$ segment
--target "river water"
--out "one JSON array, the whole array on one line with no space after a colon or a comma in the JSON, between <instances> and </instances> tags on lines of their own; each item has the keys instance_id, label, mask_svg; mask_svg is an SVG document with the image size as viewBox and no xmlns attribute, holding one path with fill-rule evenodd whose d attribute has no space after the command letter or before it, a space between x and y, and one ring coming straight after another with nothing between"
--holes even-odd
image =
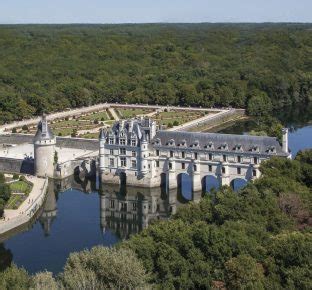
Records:
<instances>
[{"instance_id":1,"label":"river water","mask_svg":"<svg viewBox=\"0 0 312 290\"><path fill-rule=\"evenodd\" d=\"M47 200L37 220L29 228L24 229L5 239L0 237L0 271L13 262L19 266L25 267L31 273L46 270L51 271L55 274L61 271L69 254L74 251L79 251L97 245L111 246L128 237L132 234L140 231L148 226L153 220L166 219L182 204L188 202L176 191L165 193L160 189L122 188L111 186L100 186L94 181L81 181L72 177L60 182L50 182ZM301 149L312 148L312 133L311 114L299 114L293 118L285 116L285 125L291 128L289 136L289 146L294 156ZM254 128L255 124L251 120L237 123L221 132L226 133L233 133L240 134L245 133ZM201 196L193 196L193 200L198 200Z\"/></svg>"}]
</instances>

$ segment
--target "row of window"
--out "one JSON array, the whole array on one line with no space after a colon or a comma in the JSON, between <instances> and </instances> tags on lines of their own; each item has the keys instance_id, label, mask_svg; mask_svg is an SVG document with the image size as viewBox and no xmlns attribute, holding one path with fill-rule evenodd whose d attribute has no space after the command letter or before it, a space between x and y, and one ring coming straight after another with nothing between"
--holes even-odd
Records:
<instances>
[{"instance_id":1,"label":"row of window","mask_svg":"<svg viewBox=\"0 0 312 290\"><path fill-rule=\"evenodd\" d=\"M119 154L122 155L126 155L126 148L119 148ZM132 157L136 157L137 155L136 151L131 151L131 155ZM115 152L114 149L110 149L110 155L114 155Z\"/></svg>"},{"instance_id":2,"label":"row of window","mask_svg":"<svg viewBox=\"0 0 312 290\"><path fill-rule=\"evenodd\" d=\"M125 138L120 138L119 141L119 145L126 145L126 143L127 143ZM131 146L137 146L137 141L135 139L131 139L131 143L130 141ZM109 144L111 145L115 144L115 139L113 138L109 138Z\"/></svg>"},{"instance_id":3,"label":"row of window","mask_svg":"<svg viewBox=\"0 0 312 290\"><path fill-rule=\"evenodd\" d=\"M126 157L120 157L120 166L123 167L127 167L127 161ZM131 160L131 168L135 168L137 167L137 163L136 160ZM110 166L113 167L115 166L115 158L110 158Z\"/></svg>"},{"instance_id":4,"label":"row of window","mask_svg":"<svg viewBox=\"0 0 312 290\"><path fill-rule=\"evenodd\" d=\"M223 156L222 154L222 159L225 163L228 159L228 156L224 154ZM240 163L242 162L242 158L241 156L237 156L236 160L239 164ZM212 155L214 154L210 153L208 155L208 160L212 161L214 156ZM254 164L258 164L258 157L253 157ZM194 152L194 159L197 160L198 160L198 153L196 152ZM181 152L181 157L184 158L185 158L186 155L184 151ZM170 151L170 156L171 158L174 157L174 151ZM156 150L156 156L160 156L160 151L158 150Z\"/></svg>"}]
</instances>

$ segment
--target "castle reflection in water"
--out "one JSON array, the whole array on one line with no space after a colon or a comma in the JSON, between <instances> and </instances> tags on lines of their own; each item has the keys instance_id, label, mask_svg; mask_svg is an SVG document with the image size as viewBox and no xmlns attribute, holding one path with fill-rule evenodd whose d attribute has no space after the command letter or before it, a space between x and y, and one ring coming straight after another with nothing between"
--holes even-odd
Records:
<instances>
[{"instance_id":1,"label":"castle reflection in water","mask_svg":"<svg viewBox=\"0 0 312 290\"><path fill-rule=\"evenodd\" d=\"M87 194L93 192L98 192L99 196L99 228L104 235L107 230L113 231L120 239L127 239L131 235L139 232L147 227L151 223L156 220L167 219L176 212L178 206L191 200L198 201L201 197L200 193L192 193L187 197L183 196L179 190L175 189L168 192L161 188L148 188L126 187L116 185L100 184L95 180L80 180L78 176L73 176L62 180L55 180L50 182L47 197L41 213L39 217L39 221L44 231L44 235L49 235L53 222L57 215L57 203L58 195L67 190L73 189L82 191ZM83 211L83 204L81 206Z\"/></svg>"}]
</instances>

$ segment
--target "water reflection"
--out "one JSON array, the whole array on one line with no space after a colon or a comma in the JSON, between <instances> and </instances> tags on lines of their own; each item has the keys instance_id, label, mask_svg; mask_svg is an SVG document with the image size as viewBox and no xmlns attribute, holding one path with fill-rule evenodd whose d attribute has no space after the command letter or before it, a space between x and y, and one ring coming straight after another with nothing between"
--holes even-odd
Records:
<instances>
[{"instance_id":1,"label":"water reflection","mask_svg":"<svg viewBox=\"0 0 312 290\"><path fill-rule=\"evenodd\" d=\"M55 273L60 272L69 254L74 251L79 251L100 244L107 246L113 245L144 229L155 220L166 219L175 213L180 204L181 197L178 190L172 190L168 192L159 188L151 189L124 187L100 184L95 180L81 180L73 176L63 180L49 182L47 198L37 217L28 224L0 238L0 269L4 269L13 262L19 266L24 266L31 274L46 269ZM201 194L192 194L191 199L196 201L201 198Z\"/></svg>"}]
</instances>

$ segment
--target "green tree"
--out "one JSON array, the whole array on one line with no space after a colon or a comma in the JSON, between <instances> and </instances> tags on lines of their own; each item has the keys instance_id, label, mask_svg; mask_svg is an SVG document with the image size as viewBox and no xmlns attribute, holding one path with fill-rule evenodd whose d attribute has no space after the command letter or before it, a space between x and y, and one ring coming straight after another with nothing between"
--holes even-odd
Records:
<instances>
[{"instance_id":1,"label":"green tree","mask_svg":"<svg viewBox=\"0 0 312 290\"><path fill-rule=\"evenodd\" d=\"M248 101L247 108L247 113L252 116L260 117L265 116L270 114L272 110L272 106L270 98L268 97L266 93L258 91L256 91L250 98Z\"/></svg>"},{"instance_id":2,"label":"green tree","mask_svg":"<svg viewBox=\"0 0 312 290\"><path fill-rule=\"evenodd\" d=\"M239 255L239 256L232 258L225 263L226 275L226 284L229 289L264 289L264 270L261 264L257 263L257 261L248 255Z\"/></svg>"},{"instance_id":3,"label":"green tree","mask_svg":"<svg viewBox=\"0 0 312 290\"><path fill-rule=\"evenodd\" d=\"M121 289L128 288L134 288L145 287L147 280L147 276L144 268L142 264L131 250L127 249L120 249L97 246L93 248L89 251L87 250L80 252L70 254L63 271L61 279L66 289L92 289L115 288Z\"/></svg>"}]
</instances>

